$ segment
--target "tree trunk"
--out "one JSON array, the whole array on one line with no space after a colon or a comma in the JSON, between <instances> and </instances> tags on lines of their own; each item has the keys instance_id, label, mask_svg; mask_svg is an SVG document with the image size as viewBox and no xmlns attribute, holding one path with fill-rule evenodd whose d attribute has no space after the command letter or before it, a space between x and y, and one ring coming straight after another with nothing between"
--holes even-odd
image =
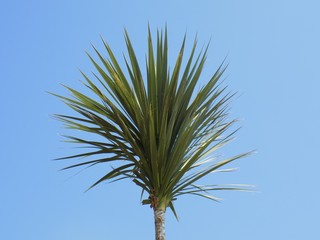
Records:
<instances>
[{"instance_id":1,"label":"tree trunk","mask_svg":"<svg viewBox=\"0 0 320 240\"><path fill-rule=\"evenodd\" d=\"M165 211L161 209L154 209L155 228L155 232L156 238L154 239L159 240L165 240Z\"/></svg>"}]
</instances>

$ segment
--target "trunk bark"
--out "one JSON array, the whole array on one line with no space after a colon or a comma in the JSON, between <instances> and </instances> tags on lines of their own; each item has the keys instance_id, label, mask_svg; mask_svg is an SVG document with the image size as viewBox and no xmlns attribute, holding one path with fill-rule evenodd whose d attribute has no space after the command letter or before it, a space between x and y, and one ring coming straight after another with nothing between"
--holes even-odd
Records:
<instances>
[{"instance_id":1,"label":"trunk bark","mask_svg":"<svg viewBox=\"0 0 320 240\"><path fill-rule=\"evenodd\" d=\"M161 209L154 209L155 228L155 232L156 238L154 239L159 240L165 240L165 211Z\"/></svg>"}]
</instances>

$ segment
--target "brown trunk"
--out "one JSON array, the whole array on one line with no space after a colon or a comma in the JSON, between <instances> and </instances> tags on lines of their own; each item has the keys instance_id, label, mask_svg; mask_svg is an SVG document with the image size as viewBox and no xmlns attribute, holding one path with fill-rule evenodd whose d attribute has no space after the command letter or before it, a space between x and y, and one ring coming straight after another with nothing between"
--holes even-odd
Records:
<instances>
[{"instance_id":1,"label":"brown trunk","mask_svg":"<svg viewBox=\"0 0 320 240\"><path fill-rule=\"evenodd\" d=\"M154 209L155 228L156 240L165 240L165 211L161 209Z\"/></svg>"}]
</instances>

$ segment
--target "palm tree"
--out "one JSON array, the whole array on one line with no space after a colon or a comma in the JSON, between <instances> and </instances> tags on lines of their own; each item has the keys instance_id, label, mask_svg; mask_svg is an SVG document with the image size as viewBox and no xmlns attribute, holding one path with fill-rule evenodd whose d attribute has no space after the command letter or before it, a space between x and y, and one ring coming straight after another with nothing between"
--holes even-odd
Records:
<instances>
[{"instance_id":1,"label":"palm tree","mask_svg":"<svg viewBox=\"0 0 320 240\"><path fill-rule=\"evenodd\" d=\"M56 95L71 108L78 113L74 116L66 115L55 115L69 128L93 134L94 139L66 136L68 142L76 143L91 149L72 156L60 158L60 160L73 159L86 159L64 168L68 169L83 166L89 167L104 163L117 162L116 166L94 183L89 189L105 181L116 181L124 179L129 179L142 190L142 204L150 205L154 211L156 240L165 240L165 213L168 206L177 218L174 203L180 195L191 194L218 201L218 198L207 193L218 190L244 190L243 186L235 185L199 185L197 181L211 173L233 170L220 168L225 165L248 154L242 154L221 160L215 151L230 141L236 131L230 131L230 127L236 122L228 119L229 102L234 94L226 93L226 87L222 87L218 82L225 69L222 64L204 86L196 92L195 90L206 60L207 48L196 55L196 39L184 65L183 60L186 38L184 37L181 48L172 72L169 71L167 30L157 32L157 39L155 47L151 35L150 29L148 29L148 52L146 60L146 73L142 72L127 32L125 30L125 39L128 55L125 59L125 72L120 65L108 44L103 40L107 55L107 59L93 46L100 64L88 54L97 72L94 76L96 83L83 73L84 85L92 91L94 97L90 97L72 88L66 86L72 97Z\"/></svg>"}]
</instances>

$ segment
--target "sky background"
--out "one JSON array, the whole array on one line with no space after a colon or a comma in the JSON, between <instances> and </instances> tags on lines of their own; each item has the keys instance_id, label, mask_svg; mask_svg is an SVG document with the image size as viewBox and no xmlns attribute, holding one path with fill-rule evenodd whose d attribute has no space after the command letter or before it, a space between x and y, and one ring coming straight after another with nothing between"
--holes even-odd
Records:
<instances>
[{"instance_id":1,"label":"sky background","mask_svg":"<svg viewBox=\"0 0 320 240\"><path fill-rule=\"evenodd\" d=\"M95 169L82 172L74 171L57 171L69 163L60 163L51 160L72 153L71 146L63 143L60 134L68 133L61 124L50 117L53 113L67 113L71 112L59 100L49 95L47 91L65 94L62 83L81 90L79 67L88 74L93 69L84 51L92 52L91 43L102 50L100 35L107 39L119 58L124 50L123 29L127 27L142 64L146 48L148 22L153 32L167 24L169 35L169 50L174 58L185 32L187 32L189 47L197 33L200 47L212 39L202 80L203 84L226 56L229 64L225 81L231 91L238 91L238 96L232 103L231 116L241 120L238 125L243 127L237 134L237 139L226 148L226 156L256 149L258 153L232 164L240 169L236 172L210 176L206 181L214 183L246 183L256 185L257 193L221 192L217 194L225 200L221 203L215 203L205 199L186 196L179 199L175 204L181 221L176 221L171 212L167 214L167 239L265 240L276 239L320 239L319 226L320 218L319 193L319 120L320 84L319 80L320 32L320 2L316 0L270 0L266 1L246 0L214 0L184 1L125 0L111 1L93 0L17 1L0 1L0 57L1 143L0 239L13 240L77 240L132 239L149 240L154 238L153 213L149 207L141 206L139 189L129 182L101 185L84 194L84 190L103 173L105 169Z\"/></svg>"}]
</instances>

